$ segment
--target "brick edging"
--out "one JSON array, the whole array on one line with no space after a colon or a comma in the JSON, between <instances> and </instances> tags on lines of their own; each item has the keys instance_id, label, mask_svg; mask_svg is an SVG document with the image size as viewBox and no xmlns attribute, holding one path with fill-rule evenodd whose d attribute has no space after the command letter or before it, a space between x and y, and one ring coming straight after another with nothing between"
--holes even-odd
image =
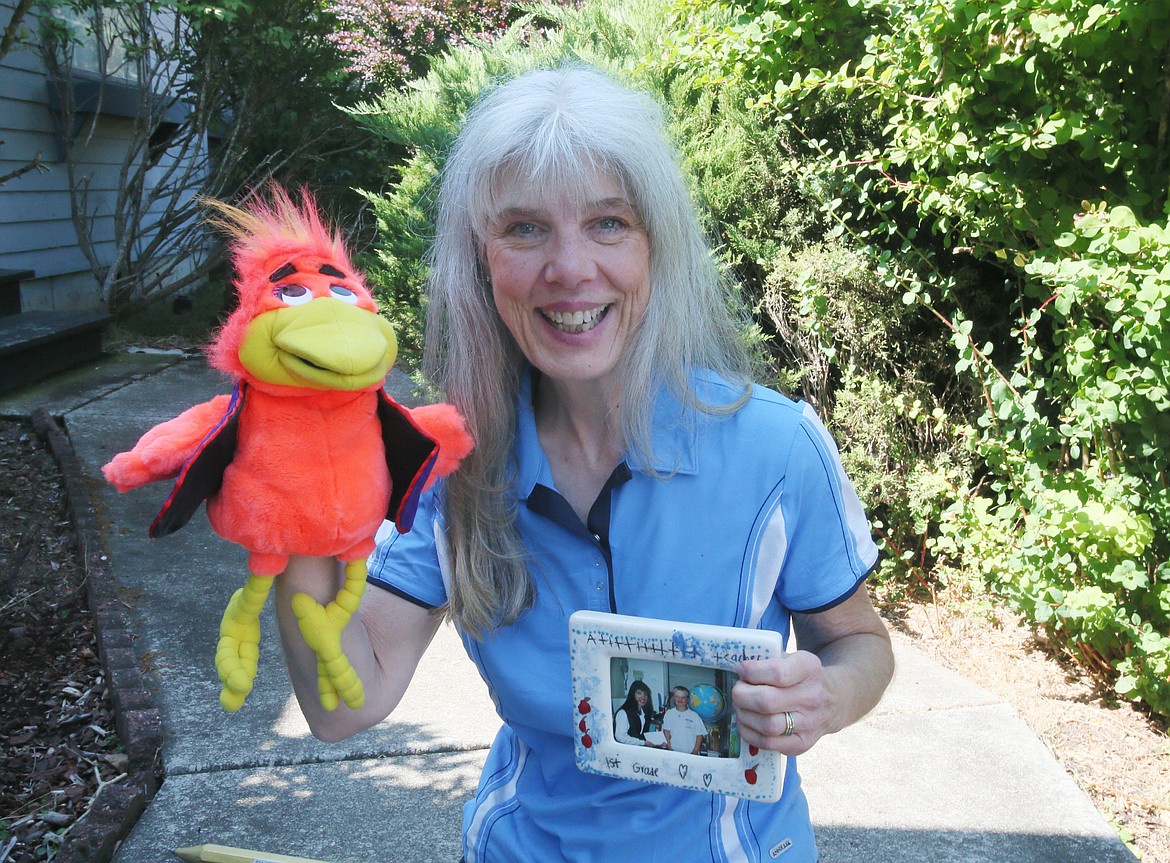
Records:
<instances>
[{"instance_id":1,"label":"brick edging","mask_svg":"<svg viewBox=\"0 0 1170 863\"><path fill-rule=\"evenodd\" d=\"M44 408L37 408L30 417L36 432L47 444L61 468L69 510L86 574L88 603L96 636L99 656L111 698L117 732L129 758L128 777L118 784L104 786L86 813L71 829L54 857L55 863L109 863L118 844L125 838L160 786L162 774L161 756L162 738L161 718L134 649L134 638L122 601L118 598L111 565L98 528L91 490L68 436Z\"/></svg>"}]
</instances>

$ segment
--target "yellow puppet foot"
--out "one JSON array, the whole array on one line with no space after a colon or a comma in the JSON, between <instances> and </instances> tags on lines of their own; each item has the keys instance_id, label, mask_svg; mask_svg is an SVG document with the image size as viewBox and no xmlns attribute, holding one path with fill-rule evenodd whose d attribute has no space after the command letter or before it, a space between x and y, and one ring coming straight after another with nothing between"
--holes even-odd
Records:
<instances>
[{"instance_id":1,"label":"yellow puppet foot","mask_svg":"<svg viewBox=\"0 0 1170 863\"><path fill-rule=\"evenodd\" d=\"M325 710L331 712L336 709L340 702L339 695L331 680L329 679L327 670L323 662L318 661L318 682L319 700ZM364 703L364 693L362 699Z\"/></svg>"},{"instance_id":2,"label":"yellow puppet foot","mask_svg":"<svg viewBox=\"0 0 1170 863\"><path fill-rule=\"evenodd\" d=\"M296 594L292 600L292 608L306 643L316 653L318 660L318 689L322 707L331 712L343 701L350 709L359 709L364 703L364 689L360 679L341 649L341 636L352 615L356 611L365 588L365 561L354 561L345 566L345 583L335 599L324 607L306 594Z\"/></svg>"},{"instance_id":3,"label":"yellow puppet foot","mask_svg":"<svg viewBox=\"0 0 1170 863\"><path fill-rule=\"evenodd\" d=\"M223 685L220 696L221 705L230 712L238 711L252 688L258 667L260 631L259 614L265 603L274 577L251 575L247 583L233 595L223 615L216 655L217 673Z\"/></svg>"}]
</instances>

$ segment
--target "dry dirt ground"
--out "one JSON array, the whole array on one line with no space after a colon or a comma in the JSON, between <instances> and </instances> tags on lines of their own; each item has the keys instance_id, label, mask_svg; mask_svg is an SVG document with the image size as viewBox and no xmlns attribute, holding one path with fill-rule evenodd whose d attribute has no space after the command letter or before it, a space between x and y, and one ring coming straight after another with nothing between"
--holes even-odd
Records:
<instances>
[{"instance_id":1,"label":"dry dirt ground","mask_svg":"<svg viewBox=\"0 0 1170 863\"><path fill-rule=\"evenodd\" d=\"M116 735L85 600L85 576L65 506L64 486L55 461L28 424L0 420L0 665L0 863L34 863L50 859L66 833L82 817L101 784L121 781L126 762ZM1130 707L1111 702L1005 613L958 603L925 603L886 608L892 626L911 637L917 646L943 664L1010 701L1146 863L1170 863L1170 743L1165 728Z\"/></svg>"}]
</instances>

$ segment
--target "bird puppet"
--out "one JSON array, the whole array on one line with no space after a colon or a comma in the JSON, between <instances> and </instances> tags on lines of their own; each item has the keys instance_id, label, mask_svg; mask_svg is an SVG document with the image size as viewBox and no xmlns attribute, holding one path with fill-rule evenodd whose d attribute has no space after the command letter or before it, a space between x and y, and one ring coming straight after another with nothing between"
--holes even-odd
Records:
<instances>
[{"instance_id":1,"label":"bird puppet","mask_svg":"<svg viewBox=\"0 0 1170 863\"><path fill-rule=\"evenodd\" d=\"M383 384L398 352L395 335L347 255L339 235L325 225L309 192L301 192L299 203L278 186L243 210L220 202L207 202L219 215L211 221L229 234L239 302L208 347L209 364L232 377L235 388L148 430L131 450L115 456L102 470L119 492L168 478L177 478L171 493L149 530L150 537L163 536L181 528L205 499L212 529L249 551L247 583L232 596L222 618L215 665L223 685L219 701L229 711L239 710L252 688L258 665L259 615L275 577L285 569L290 555L334 556L344 564L344 581L335 599L323 606L305 594L296 594L292 605L302 634L318 658L318 687L322 705L332 711L342 701L354 710L364 703L362 683L341 650L341 634L365 590L366 564L379 524L390 518L403 533L410 529L420 493L435 479L454 470L474 445L458 410L444 403L407 410L384 393Z\"/></svg>"}]
</instances>

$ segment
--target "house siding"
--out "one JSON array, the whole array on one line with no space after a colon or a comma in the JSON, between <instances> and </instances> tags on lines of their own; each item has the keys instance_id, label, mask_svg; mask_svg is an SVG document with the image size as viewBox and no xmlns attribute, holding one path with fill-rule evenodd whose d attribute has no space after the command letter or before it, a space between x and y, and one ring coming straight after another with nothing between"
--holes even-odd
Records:
<instances>
[{"instance_id":1,"label":"house siding","mask_svg":"<svg viewBox=\"0 0 1170 863\"><path fill-rule=\"evenodd\" d=\"M101 310L102 302L98 283L79 247L71 213L68 173L60 154L60 138L55 134L46 72L34 47L16 47L0 60L0 172L2 176L40 155L43 169L27 173L0 186L0 269L33 270L37 277L22 284L21 297L23 310L87 311ZM117 198L122 163L133 136L134 120L99 115L96 124L89 114L74 142L79 175L89 178L88 212L94 217L95 251L100 263L111 262L114 249L113 207ZM0 0L0 31L11 21L14 6L11 0ZM25 29L36 32L35 11L24 18Z\"/></svg>"}]
</instances>

